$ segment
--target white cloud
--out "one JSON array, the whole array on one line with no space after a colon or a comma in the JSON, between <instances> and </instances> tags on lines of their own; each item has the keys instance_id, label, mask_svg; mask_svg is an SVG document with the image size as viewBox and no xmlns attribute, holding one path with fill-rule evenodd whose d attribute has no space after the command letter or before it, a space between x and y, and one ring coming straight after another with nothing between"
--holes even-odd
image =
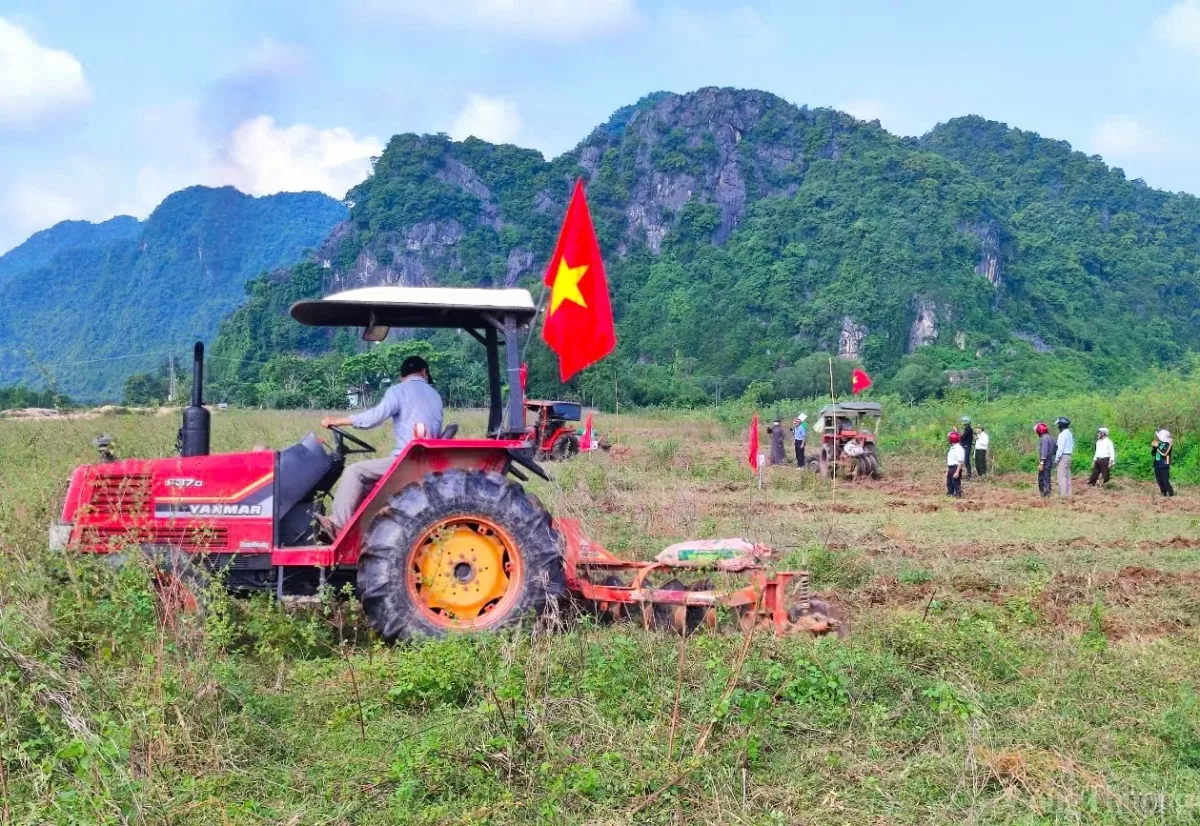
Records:
<instances>
[{"instance_id":1,"label":"white cloud","mask_svg":"<svg viewBox=\"0 0 1200 826\"><path fill-rule=\"evenodd\" d=\"M91 102L91 93L81 63L69 52L42 46L25 30L0 17L0 132L9 131L18 132L35 131L59 122L86 107Z\"/></svg>"},{"instance_id":2,"label":"white cloud","mask_svg":"<svg viewBox=\"0 0 1200 826\"><path fill-rule=\"evenodd\" d=\"M382 143L373 137L358 137L345 128L322 129L308 124L279 125L267 115L247 119L220 140L209 140L201 126L198 104L189 102L141 112L127 136L129 153L140 159L137 169L120 168L104 155L64 157L54 170L15 170L0 188L0 254L37 231L67 219L101 221L122 213L144 218L170 193L191 185L221 186L231 185L251 195L267 195L285 191L320 191L339 199L370 174L370 158L382 152ZM0 164L0 180L8 172Z\"/></svg>"},{"instance_id":3,"label":"white cloud","mask_svg":"<svg viewBox=\"0 0 1200 826\"><path fill-rule=\"evenodd\" d=\"M248 194L262 195L285 191L316 190L340 199L352 187L366 178L370 172L370 158L382 152L382 144L374 137L358 138L345 128L319 129L307 124L277 126L270 116L258 116L239 125L232 133L217 174Z\"/></svg>"},{"instance_id":4,"label":"white cloud","mask_svg":"<svg viewBox=\"0 0 1200 826\"><path fill-rule=\"evenodd\" d=\"M1200 53L1200 0L1181 0L1158 17L1153 24L1154 34L1165 43L1182 50Z\"/></svg>"},{"instance_id":5,"label":"white cloud","mask_svg":"<svg viewBox=\"0 0 1200 826\"><path fill-rule=\"evenodd\" d=\"M489 97L478 94L470 94L466 104L455 118L449 133L455 140L462 140L470 136L495 143L504 143L511 142L520 130L522 123L517 104L512 99L505 97Z\"/></svg>"},{"instance_id":6,"label":"white cloud","mask_svg":"<svg viewBox=\"0 0 1200 826\"><path fill-rule=\"evenodd\" d=\"M1091 151L1108 158L1125 158L1160 153L1166 148L1167 142L1138 120L1127 116L1112 116L1097 124L1090 133L1087 144Z\"/></svg>"},{"instance_id":7,"label":"white cloud","mask_svg":"<svg viewBox=\"0 0 1200 826\"><path fill-rule=\"evenodd\" d=\"M359 0L359 7L368 14L391 17L403 22L447 28L473 30L514 37L520 39L559 42L614 35L630 29L641 19L636 0Z\"/></svg>"}]
</instances>

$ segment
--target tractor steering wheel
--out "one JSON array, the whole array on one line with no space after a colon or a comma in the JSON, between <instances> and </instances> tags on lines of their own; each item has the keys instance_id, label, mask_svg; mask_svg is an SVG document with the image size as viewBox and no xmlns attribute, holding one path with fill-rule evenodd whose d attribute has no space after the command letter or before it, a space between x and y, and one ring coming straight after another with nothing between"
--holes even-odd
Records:
<instances>
[{"instance_id":1,"label":"tractor steering wheel","mask_svg":"<svg viewBox=\"0 0 1200 826\"><path fill-rule=\"evenodd\" d=\"M371 453L375 452L375 448L371 445L339 427L330 425L328 428L334 435L336 449L339 455L346 455L362 453ZM344 441L348 441L357 447L357 449L346 449Z\"/></svg>"}]
</instances>

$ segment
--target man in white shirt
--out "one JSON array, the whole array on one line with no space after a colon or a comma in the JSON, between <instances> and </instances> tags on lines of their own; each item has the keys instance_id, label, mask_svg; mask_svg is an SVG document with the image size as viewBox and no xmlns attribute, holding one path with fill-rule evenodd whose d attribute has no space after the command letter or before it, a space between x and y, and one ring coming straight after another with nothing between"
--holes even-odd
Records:
<instances>
[{"instance_id":1,"label":"man in white shirt","mask_svg":"<svg viewBox=\"0 0 1200 826\"><path fill-rule=\"evenodd\" d=\"M965 452L960 443L960 437L957 431L952 431L947 435L950 446L947 455L947 473L946 482L948 495L961 499L962 483L962 475L965 463Z\"/></svg>"},{"instance_id":2,"label":"man in white shirt","mask_svg":"<svg viewBox=\"0 0 1200 826\"><path fill-rule=\"evenodd\" d=\"M1057 477L1060 497L1067 498L1071 496L1071 467L1074 444L1074 438L1070 428L1070 420L1065 417L1060 417L1055 421L1060 431L1057 441L1055 458L1054 463L1058 466Z\"/></svg>"},{"instance_id":3,"label":"man in white shirt","mask_svg":"<svg viewBox=\"0 0 1200 826\"><path fill-rule=\"evenodd\" d=\"M987 472L988 467L987 462L990 439L985 427L981 425L977 432L975 442L975 462L977 475L983 477Z\"/></svg>"},{"instance_id":4,"label":"man in white shirt","mask_svg":"<svg viewBox=\"0 0 1200 826\"><path fill-rule=\"evenodd\" d=\"M1108 427L1098 427L1092 471L1088 482L1089 486L1095 486L1101 477L1104 485L1110 481L1110 474L1115 462L1115 447L1109 436Z\"/></svg>"}]
</instances>

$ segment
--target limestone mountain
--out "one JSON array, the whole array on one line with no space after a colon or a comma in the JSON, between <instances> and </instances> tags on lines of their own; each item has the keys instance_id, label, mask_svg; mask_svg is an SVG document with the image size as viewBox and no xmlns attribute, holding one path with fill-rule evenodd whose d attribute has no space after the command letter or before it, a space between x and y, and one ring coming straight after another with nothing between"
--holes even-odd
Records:
<instances>
[{"instance_id":1,"label":"limestone mountain","mask_svg":"<svg viewBox=\"0 0 1200 826\"><path fill-rule=\"evenodd\" d=\"M807 380L794 369L807 357L828 351L858 359L885 377L916 361L962 382L987 376L998 390L1018 390L1052 381L1080 386L1122 381L1138 364L1175 362L1197 346L1200 202L1190 196L1157 192L1065 144L975 117L956 119L919 139L905 139L835 110L800 108L766 92L708 88L684 95L657 93L617 112L568 153L547 162L537 151L435 135L398 135L392 139L368 179L350 192L351 212L309 261L256 281L247 304L224 325L216 348L232 367L220 376L230 386L257 382L260 362L280 351L317 353L332 346L329 332L301 329L286 318L286 305L298 298L364 284L537 284L575 177L584 177L607 262L618 322L618 356L593 371L595 382L619 369L636 402L687 401L770 377L778 394L801 393ZM530 376L553 387L548 356L535 347Z\"/></svg>"},{"instance_id":2,"label":"limestone mountain","mask_svg":"<svg viewBox=\"0 0 1200 826\"><path fill-rule=\"evenodd\" d=\"M127 216L100 223L64 222L38 234L0 258L0 384L52 384L60 391L81 399L119 399L126 374L155 370L171 352L186 360L191 340L211 338L220 322L244 300L246 282L261 274L297 262L348 214L344 204L319 193L282 194L254 199L231 188L193 187L170 195L143 223Z\"/></svg>"}]
</instances>

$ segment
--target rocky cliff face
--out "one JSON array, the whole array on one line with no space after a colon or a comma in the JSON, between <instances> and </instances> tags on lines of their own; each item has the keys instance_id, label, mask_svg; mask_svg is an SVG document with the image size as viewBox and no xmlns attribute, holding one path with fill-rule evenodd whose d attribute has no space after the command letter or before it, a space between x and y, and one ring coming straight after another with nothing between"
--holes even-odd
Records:
<instances>
[{"instance_id":1,"label":"rocky cliff face","mask_svg":"<svg viewBox=\"0 0 1200 826\"><path fill-rule=\"evenodd\" d=\"M848 315L843 317L843 321L838 343L838 355L850 359L860 359L862 355L862 344L867 335L867 328L863 325L857 323Z\"/></svg>"},{"instance_id":2,"label":"rocky cliff face","mask_svg":"<svg viewBox=\"0 0 1200 826\"><path fill-rule=\"evenodd\" d=\"M658 253L663 238L671 230L680 211L690 200L717 205L721 219L712 236L715 243L722 243L736 227L749 199L794 193L807 167L805 150L795 140L797 128L815 122L815 113L797 108L768 93L709 88L687 95L667 95L655 104L635 112L621 131L615 134L602 128L596 131L580 151L580 165L596 175L609 152L623 158L635 177L626 211L627 231L632 240L643 240L651 250ZM837 118L833 118L829 143L817 150L829 157L836 153Z\"/></svg>"},{"instance_id":3,"label":"rocky cliff face","mask_svg":"<svg viewBox=\"0 0 1200 826\"><path fill-rule=\"evenodd\" d=\"M912 352L922 347L936 342L939 336L938 319L938 307L935 301L925 296L915 295L910 299L914 317L910 328L908 340L908 352Z\"/></svg>"},{"instance_id":4,"label":"rocky cliff face","mask_svg":"<svg viewBox=\"0 0 1200 826\"><path fill-rule=\"evenodd\" d=\"M480 161L492 162L488 153L476 153L483 142L452 143L436 136L406 136L409 150L432 155L432 177L468 202L467 215L446 220L423 220L370 232L353 218L334 233L317 253L329 271L329 287L339 289L376 284L419 285L444 281L450 272L478 278L459 251L465 239L487 233L527 235L531 223L543 223L548 230L562 212L572 179L581 174L588 183L593 207L620 215L621 232L611 250L622 257L639 245L658 255L666 236L677 227L684 208L690 204L715 205L719 219L711 234L712 243L723 244L737 226L749 203L765 197L794 195L801 184L811 158L840 158L839 134L872 129L882 139L886 134L836 111L799 108L765 92L709 88L684 95L658 94L618 113L610 122L596 129L578 148L551 162L526 150L525 179L492 181ZM502 251L504 262L483 282L510 286L539 265L546 250L523 239ZM526 190L517 197L501 197L496 190ZM810 132L818 127L824 139L813 145ZM345 251L356 245L360 249L350 258Z\"/></svg>"}]
</instances>

